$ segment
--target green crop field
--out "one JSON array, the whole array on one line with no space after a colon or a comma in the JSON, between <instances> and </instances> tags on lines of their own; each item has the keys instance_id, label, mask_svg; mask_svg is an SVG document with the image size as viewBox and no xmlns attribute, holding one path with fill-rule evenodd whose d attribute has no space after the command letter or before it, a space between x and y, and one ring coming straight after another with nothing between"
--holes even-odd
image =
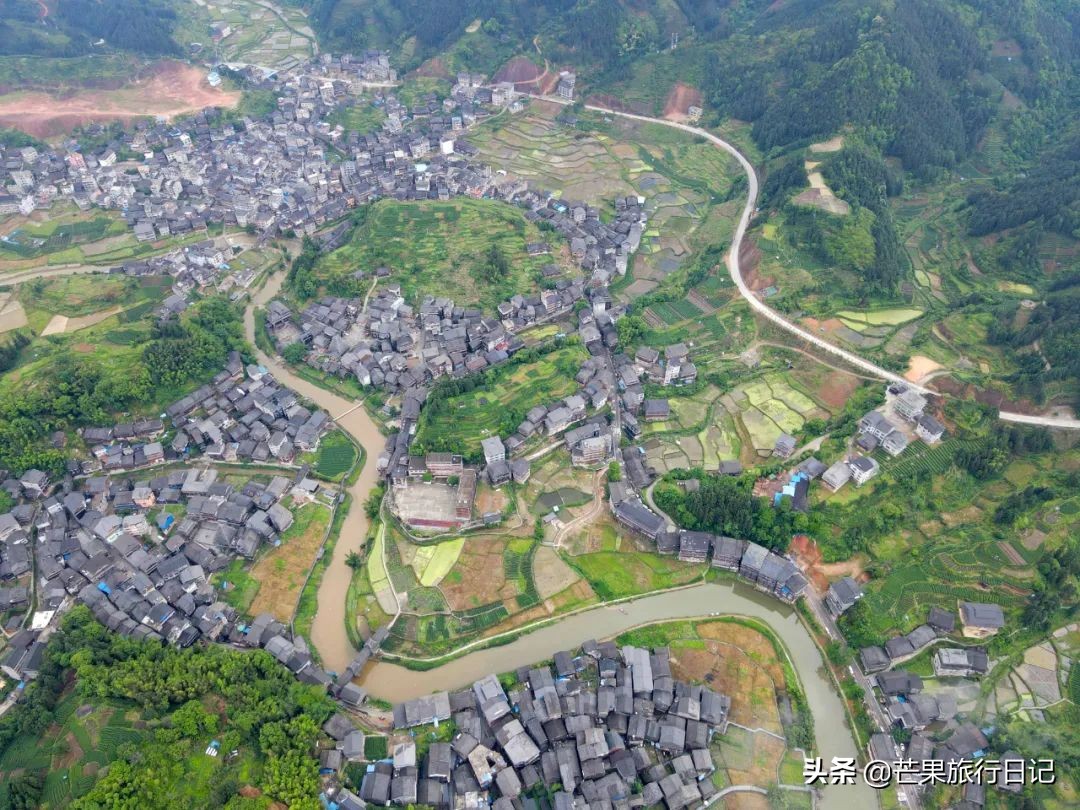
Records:
<instances>
[{"instance_id":1,"label":"green crop field","mask_svg":"<svg viewBox=\"0 0 1080 810\"><path fill-rule=\"evenodd\" d=\"M510 435L529 410L536 405L547 404L576 390L575 376L587 354L582 346L573 344L556 349L533 362L497 367L491 371L485 384L472 391L429 404L423 411L417 434L417 443L428 451L443 449L450 451L475 455L479 453L480 440L490 435Z\"/></svg>"},{"instance_id":2,"label":"green crop field","mask_svg":"<svg viewBox=\"0 0 1080 810\"><path fill-rule=\"evenodd\" d=\"M554 255L527 256L526 244L546 241L555 251L559 246L557 236L542 233L535 225L527 222L519 209L497 201L460 198L448 201L400 202L386 199L369 207L363 224L357 228L346 245L320 258L315 271L320 278L346 277L357 270L370 272L382 265L391 268L393 280L401 283L403 294L414 302L423 295L445 296L464 306L480 304L488 309L516 294L538 290L537 277L542 267L554 261ZM500 250L510 266L506 275L493 279L486 275L487 253L494 245Z\"/></svg>"},{"instance_id":3,"label":"green crop field","mask_svg":"<svg viewBox=\"0 0 1080 810\"><path fill-rule=\"evenodd\" d=\"M78 213L55 216L40 222L32 222L17 228L0 240L0 261L32 259L62 252L76 246L89 244L108 237L129 235L128 227L123 220L114 215L97 212L93 214Z\"/></svg>"},{"instance_id":4,"label":"green crop field","mask_svg":"<svg viewBox=\"0 0 1080 810\"><path fill-rule=\"evenodd\" d=\"M453 567L461 553L465 543L463 537L430 546L423 547L418 550L416 559L413 567L417 569L417 562L423 560L423 566L420 570L419 581L422 586L429 587L437 585Z\"/></svg>"},{"instance_id":5,"label":"green crop field","mask_svg":"<svg viewBox=\"0 0 1080 810\"><path fill-rule=\"evenodd\" d=\"M348 437L339 430L335 430L321 440L316 456L315 471L318 475L332 481L339 481L351 469L357 458L356 447Z\"/></svg>"},{"instance_id":6,"label":"green crop field","mask_svg":"<svg viewBox=\"0 0 1080 810\"><path fill-rule=\"evenodd\" d=\"M676 560L645 552L598 552L567 558L568 562L584 576L601 599L613 599L670 587L691 581L702 574L704 567L700 565L687 565Z\"/></svg>"}]
</instances>

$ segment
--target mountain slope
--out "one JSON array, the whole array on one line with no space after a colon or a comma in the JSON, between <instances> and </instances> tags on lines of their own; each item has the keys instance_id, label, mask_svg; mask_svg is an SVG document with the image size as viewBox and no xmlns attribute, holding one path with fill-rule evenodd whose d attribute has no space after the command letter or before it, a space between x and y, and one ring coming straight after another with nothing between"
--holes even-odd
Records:
<instances>
[{"instance_id":1,"label":"mountain slope","mask_svg":"<svg viewBox=\"0 0 1080 810\"><path fill-rule=\"evenodd\" d=\"M180 53L180 48L171 36L177 22L177 12L162 0L56 0L47 5L36 0L0 0L0 55L27 55L57 57L74 56L97 52L104 46L145 55L171 55Z\"/></svg>"}]
</instances>

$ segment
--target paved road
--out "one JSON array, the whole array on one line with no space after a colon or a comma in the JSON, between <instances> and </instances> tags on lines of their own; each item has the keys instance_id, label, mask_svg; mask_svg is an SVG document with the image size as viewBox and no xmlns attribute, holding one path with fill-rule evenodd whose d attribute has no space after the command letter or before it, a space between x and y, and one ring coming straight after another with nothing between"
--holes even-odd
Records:
<instances>
[{"instance_id":1,"label":"paved road","mask_svg":"<svg viewBox=\"0 0 1080 810\"><path fill-rule=\"evenodd\" d=\"M899 382L924 393L930 393L929 390L832 343L793 323L778 312L767 306L744 282L740 265L740 252L745 235L754 214L759 188L758 178L754 167L735 146L702 128L658 118L617 111L593 105L585 105L586 109L624 118L671 127L703 138L732 155L744 170L748 180L747 199L733 235L731 246L725 258L726 267L740 294L757 313L791 334L824 351L841 358L849 364L880 379L892 382ZM1000 418L1005 421L1033 425L1069 429L1080 429L1080 419L1046 416L1034 416L1000 411Z\"/></svg>"}]
</instances>

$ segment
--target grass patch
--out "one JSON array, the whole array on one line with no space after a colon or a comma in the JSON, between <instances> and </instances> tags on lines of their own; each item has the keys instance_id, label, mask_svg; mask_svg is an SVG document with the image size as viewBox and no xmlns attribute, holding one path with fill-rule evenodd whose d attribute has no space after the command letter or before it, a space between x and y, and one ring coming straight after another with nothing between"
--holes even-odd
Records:
<instances>
[{"instance_id":1,"label":"grass patch","mask_svg":"<svg viewBox=\"0 0 1080 810\"><path fill-rule=\"evenodd\" d=\"M525 219L519 208L491 200L461 198L448 201L400 202L388 199L371 205L347 244L320 259L315 272L332 292L343 284L352 286L351 274L358 269L369 271L384 265L392 270L394 280L401 283L404 296L415 302L424 295L446 296L463 305L478 304L490 309L513 295L537 290L540 269L553 260L551 256L528 257L525 244L554 240ZM492 282L485 274L486 255L496 245L508 261L509 272Z\"/></svg>"},{"instance_id":2,"label":"grass patch","mask_svg":"<svg viewBox=\"0 0 1080 810\"><path fill-rule=\"evenodd\" d=\"M573 557L567 557L567 562L583 576L601 599L608 600L669 588L687 583L699 578L705 571L704 565L688 565L673 559L645 552L599 552Z\"/></svg>"},{"instance_id":3,"label":"grass patch","mask_svg":"<svg viewBox=\"0 0 1080 810\"><path fill-rule=\"evenodd\" d=\"M357 450L351 439L341 429L336 429L324 437L320 442L315 461L314 470L318 476L332 482L339 482L352 467L357 459Z\"/></svg>"}]
</instances>

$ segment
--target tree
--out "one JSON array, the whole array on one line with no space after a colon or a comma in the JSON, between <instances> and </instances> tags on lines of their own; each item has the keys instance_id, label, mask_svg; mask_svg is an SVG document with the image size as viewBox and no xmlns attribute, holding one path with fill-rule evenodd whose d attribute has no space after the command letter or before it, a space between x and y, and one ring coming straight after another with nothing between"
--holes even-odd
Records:
<instances>
[{"instance_id":1,"label":"tree","mask_svg":"<svg viewBox=\"0 0 1080 810\"><path fill-rule=\"evenodd\" d=\"M620 464L616 461L614 461L609 464L606 475L609 482L618 482L622 480L622 473Z\"/></svg>"},{"instance_id":2,"label":"tree","mask_svg":"<svg viewBox=\"0 0 1080 810\"><path fill-rule=\"evenodd\" d=\"M351 569L355 571L359 570L363 564L363 558L357 551L351 551L347 556L345 560L346 565Z\"/></svg>"},{"instance_id":3,"label":"tree","mask_svg":"<svg viewBox=\"0 0 1080 810\"><path fill-rule=\"evenodd\" d=\"M305 359L307 354L307 346L301 341L297 341L286 346L282 353L283 358L288 362L294 364L302 363Z\"/></svg>"},{"instance_id":4,"label":"tree","mask_svg":"<svg viewBox=\"0 0 1080 810\"><path fill-rule=\"evenodd\" d=\"M480 278L489 283L495 283L506 279L510 272L510 264L500 245L493 242L486 252L483 260L477 269Z\"/></svg>"},{"instance_id":5,"label":"tree","mask_svg":"<svg viewBox=\"0 0 1080 810\"><path fill-rule=\"evenodd\" d=\"M644 336L648 330L648 325L642 317L638 315L627 315L617 321L616 326L619 344L625 349L635 346Z\"/></svg>"}]
</instances>

